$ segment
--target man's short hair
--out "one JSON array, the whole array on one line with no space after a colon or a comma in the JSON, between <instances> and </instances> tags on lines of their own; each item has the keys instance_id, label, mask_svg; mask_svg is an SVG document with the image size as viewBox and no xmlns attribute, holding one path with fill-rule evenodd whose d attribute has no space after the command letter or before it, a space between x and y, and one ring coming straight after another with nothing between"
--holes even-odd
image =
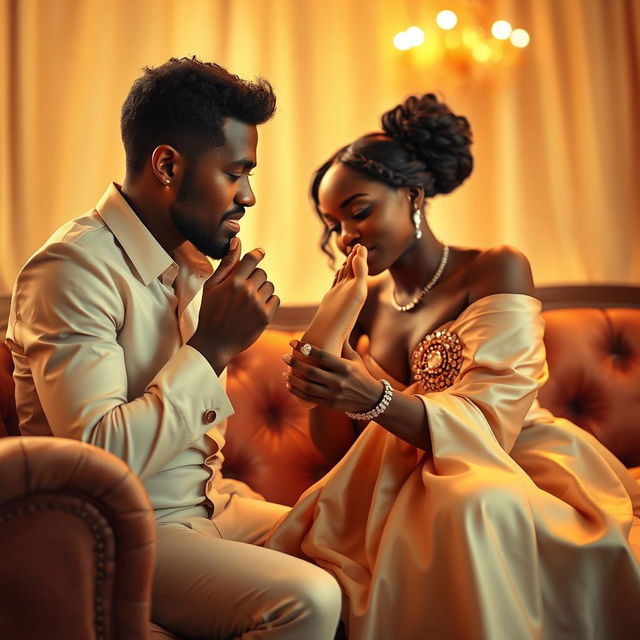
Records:
<instances>
[{"instance_id":1,"label":"man's short hair","mask_svg":"<svg viewBox=\"0 0 640 640\"><path fill-rule=\"evenodd\" d=\"M266 80L259 78L252 82L241 79L215 63L203 62L194 58L172 58L157 68L146 67L142 76L135 81L122 107L121 120L121 132L125 150L127 174L139 175L152 151L160 144L168 144L191 159L197 158L206 149L224 144L223 124L225 118L231 117L247 124L258 125L270 119L275 110L276 99L272 87Z\"/></svg>"}]
</instances>

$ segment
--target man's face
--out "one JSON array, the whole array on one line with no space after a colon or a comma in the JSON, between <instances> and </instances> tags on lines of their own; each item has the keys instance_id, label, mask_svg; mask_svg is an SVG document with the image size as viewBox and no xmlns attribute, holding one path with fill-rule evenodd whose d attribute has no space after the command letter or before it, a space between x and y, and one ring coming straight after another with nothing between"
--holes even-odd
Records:
<instances>
[{"instance_id":1,"label":"man's face","mask_svg":"<svg viewBox=\"0 0 640 640\"><path fill-rule=\"evenodd\" d=\"M210 148L196 160L188 164L179 191L169 210L171 220L181 235L203 253L215 259L220 259L227 253L230 241L240 230L239 220L244 213L245 208L255 205L255 197L249 183L250 170L256 166L257 127L230 118L225 121L223 128L225 142L222 146Z\"/></svg>"}]
</instances>

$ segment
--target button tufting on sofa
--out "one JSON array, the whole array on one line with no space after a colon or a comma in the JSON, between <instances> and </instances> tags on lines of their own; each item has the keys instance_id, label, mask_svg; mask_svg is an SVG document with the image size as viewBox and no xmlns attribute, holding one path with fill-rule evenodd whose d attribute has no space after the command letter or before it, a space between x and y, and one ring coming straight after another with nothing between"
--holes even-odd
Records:
<instances>
[{"instance_id":1,"label":"button tufting on sofa","mask_svg":"<svg viewBox=\"0 0 640 640\"><path fill-rule=\"evenodd\" d=\"M545 311L545 342L550 373L550 378L539 394L540 403L559 416L566 417L593 434L628 466L640 466L640 308L573 308Z\"/></svg>"}]
</instances>

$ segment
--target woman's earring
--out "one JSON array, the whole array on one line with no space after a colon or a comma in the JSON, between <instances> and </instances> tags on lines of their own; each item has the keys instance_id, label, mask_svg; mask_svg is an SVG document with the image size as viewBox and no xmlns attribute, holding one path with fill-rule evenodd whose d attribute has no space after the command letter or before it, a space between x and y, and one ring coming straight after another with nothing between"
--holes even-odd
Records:
<instances>
[{"instance_id":1,"label":"woman's earring","mask_svg":"<svg viewBox=\"0 0 640 640\"><path fill-rule=\"evenodd\" d=\"M413 220L415 227L415 235L417 239L421 239L422 235L421 225L421 221L422 217L420 209L416 207L413 213Z\"/></svg>"}]
</instances>

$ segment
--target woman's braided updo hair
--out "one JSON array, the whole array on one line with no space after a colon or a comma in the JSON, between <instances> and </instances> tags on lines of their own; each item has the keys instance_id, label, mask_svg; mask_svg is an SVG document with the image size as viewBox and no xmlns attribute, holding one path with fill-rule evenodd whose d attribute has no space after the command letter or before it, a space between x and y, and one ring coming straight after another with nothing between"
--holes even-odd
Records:
<instances>
[{"instance_id":1,"label":"woman's braided updo hair","mask_svg":"<svg viewBox=\"0 0 640 640\"><path fill-rule=\"evenodd\" d=\"M381 119L383 132L364 135L338 151L315 172L311 186L311 195L317 212L320 217L318 194L320 183L328 169L336 162L341 162L374 179L396 188L405 187L422 187L427 198L438 194L451 192L469 176L473 167L473 158L470 151L472 135L469 123L465 117L456 115L431 92L420 97L412 96L392 109L384 113ZM333 254L329 247L330 231L326 228L321 243L322 250L333 259Z\"/></svg>"}]
</instances>

